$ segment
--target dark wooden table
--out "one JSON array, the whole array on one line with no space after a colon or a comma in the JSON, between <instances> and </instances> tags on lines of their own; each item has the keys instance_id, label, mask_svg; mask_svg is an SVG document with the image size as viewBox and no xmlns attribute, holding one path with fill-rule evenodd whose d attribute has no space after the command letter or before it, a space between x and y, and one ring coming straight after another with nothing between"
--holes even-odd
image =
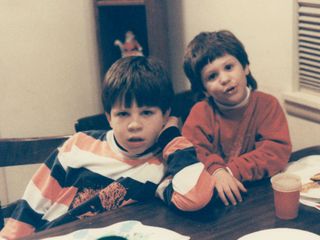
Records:
<instances>
[{"instance_id":1,"label":"dark wooden table","mask_svg":"<svg viewBox=\"0 0 320 240\"><path fill-rule=\"evenodd\" d=\"M273 193L271 188L269 179L247 184L248 192L244 197L244 201L236 206L225 207L218 201L214 201L201 211L190 213L185 213L167 208L161 201L157 200L145 203L139 203L119 209L103 213L97 216L91 217L81 221L77 221L37 233L24 239L40 239L45 237L65 234L80 229L87 228L102 227L110 225L117 222L128 220L137 220L146 225L150 225L168 228L181 234L190 236L192 240L234 240L246 234L260 230L271 228L277 228L281 227L303 229L315 233L320 234L320 211L313 208L301 205L299 211L299 217L293 220L281 220L275 217L273 201Z\"/></svg>"}]
</instances>

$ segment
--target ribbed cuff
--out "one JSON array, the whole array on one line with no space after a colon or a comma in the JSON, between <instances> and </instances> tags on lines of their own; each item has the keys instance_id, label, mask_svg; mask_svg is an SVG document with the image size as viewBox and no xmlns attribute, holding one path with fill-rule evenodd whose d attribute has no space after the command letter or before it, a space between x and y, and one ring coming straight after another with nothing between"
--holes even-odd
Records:
<instances>
[{"instance_id":1,"label":"ribbed cuff","mask_svg":"<svg viewBox=\"0 0 320 240\"><path fill-rule=\"evenodd\" d=\"M222 167L217 169L210 175L213 176L218 172L222 170L227 171L225 170L227 169Z\"/></svg>"}]
</instances>

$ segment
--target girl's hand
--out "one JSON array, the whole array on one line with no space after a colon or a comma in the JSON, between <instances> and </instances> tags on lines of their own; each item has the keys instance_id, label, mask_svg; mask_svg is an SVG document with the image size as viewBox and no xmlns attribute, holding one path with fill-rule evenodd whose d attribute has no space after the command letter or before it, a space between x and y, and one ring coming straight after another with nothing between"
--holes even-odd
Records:
<instances>
[{"instance_id":1,"label":"girl's hand","mask_svg":"<svg viewBox=\"0 0 320 240\"><path fill-rule=\"evenodd\" d=\"M218 170L217 171L212 177L215 183L215 187L217 190L219 196L223 203L227 206L229 205L229 200L234 206L235 204L236 206L237 202L242 202L241 192L247 192L246 188L245 188L241 182L234 177L226 170L222 168Z\"/></svg>"}]
</instances>

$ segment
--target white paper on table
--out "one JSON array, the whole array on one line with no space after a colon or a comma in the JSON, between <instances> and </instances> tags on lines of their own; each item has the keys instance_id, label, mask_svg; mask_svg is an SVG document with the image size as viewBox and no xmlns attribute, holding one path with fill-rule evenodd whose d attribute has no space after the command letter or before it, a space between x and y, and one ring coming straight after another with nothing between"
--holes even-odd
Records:
<instances>
[{"instance_id":1,"label":"white paper on table","mask_svg":"<svg viewBox=\"0 0 320 240\"><path fill-rule=\"evenodd\" d=\"M297 161L290 163L289 164L285 171L286 172L295 174L299 176L300 176L302 184L304 184L312 182L311 177L317 173L320 173L320 155L311 155L306 157L302 158ZM299 194L303 197L310 199L319 200L320 202L320 188L313 188L315 189L311 189L307 192Z\"/></svg>"},{"instance_id":2,"label":"white paper on table","mask_svg":"<svg viewBox=\"0 0 320 240\"><path fill-rule=\"evenodd\" d=\"M307 206L313 207L319 210L320 210L320 203L312 199L310 200L304 198L300 198L300 203Z\"/></svg>"},{"instance_id":3,"label":"white paper on table","mask_svg":"<svg viewBox=\"0 0 320 240\"><path fill-rule=\"evenodd\" d=\"M91 228L78 230L68 234L60 236L48 238L44 240L95 240L99 238L110 236L118 236L126 238L129 240L189 240L190 238L189 236L185 236L171 230L163 228L152 226L144 225L138 221L124 221L106 227L100 228Z\"/></svg>"},{"instance_id":4,"label":"white paper on table","mask_svg":"<svg viewBox=\"0 0 320 240\"><path fill-rule=\"evenodd\" d=\"M237 240L276 240L280 239L297 240L320 240L320 236L316 234L311 232L298 229L288 228L274 228L270 229L267 229L251 233L241 237Z\"/></svg>"}]
</instances>

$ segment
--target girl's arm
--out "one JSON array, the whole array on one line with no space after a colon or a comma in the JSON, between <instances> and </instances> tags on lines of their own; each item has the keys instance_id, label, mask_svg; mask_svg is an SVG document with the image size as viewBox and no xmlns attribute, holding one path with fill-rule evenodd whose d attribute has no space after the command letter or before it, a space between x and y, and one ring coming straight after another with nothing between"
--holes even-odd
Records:
<instances>
[{"instance_id":1,"label":"girl's arm","mask_svg":"<svg viewBox=\"0 0 320 240\"><path fill-rule=\"evenodd\" d=\"M284 169L289 159L291 152L291 144L288 127L287 120L283 111L279 103L274 97L270 97L269 101L263 100L263 104L258 104L257 107L258 114L256 114L257 118L257 132L255 138L254 149L243 154L237 157L234 157L230 159L227 165L236 178L242 181L248 181L260 179L267 176L271 176Z\"/></svg>"},{"instance_id":2,"label":"girl's arm","mask_svg":"<svg viewBox=\"0 0 320 240\"><path fill-rule=\"evenodd\" d=\"M214 145L215 138L214 129L211 112L212 112L211 108L205 101L201 101L203 102L198 103L192 108L190 113L183 126L182 131L182 135L192 142L192 143L196 149L198 158L205 166L209 173L212 174L216 171L221 168L226 168L226 164L223 158L217 152L217 146Z\"/></svg>"},{"instance_id":3,"label":"girl's arm","mask_svg":"<svg viewBox=\"0 0 320 240\"><path fill-rule=\"evenodd\" d=\"M229 205L229 201L234 205L242 201L241 192L246 192L246 190L242 184L242 183L232 176L224 160L217 152L216 146L214 146L214 140L215 136L214 131L214 126L212 126L210 114L211 110L208 105L204 104L206 102L201 102L193 107L183 127L183 135L191 141L196 148L198 157L204 164L209 173L212 175L213 187L215 187L220 198L225 205Z\"/></svg>"}]
</instances>

